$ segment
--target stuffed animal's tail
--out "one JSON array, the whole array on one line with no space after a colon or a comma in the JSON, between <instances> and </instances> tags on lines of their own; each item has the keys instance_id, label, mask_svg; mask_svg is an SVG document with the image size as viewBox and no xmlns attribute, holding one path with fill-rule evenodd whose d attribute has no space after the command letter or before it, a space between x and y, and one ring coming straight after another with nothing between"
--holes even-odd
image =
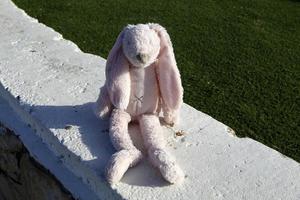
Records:
<instances>
[{"instance_id":1,"label":"stuffed animal's tail","mask_svg":"<svg viewBox=\"0 0 300 200\"><path fill-rule=\"evenodd\" d=\"M107 119L110 115L112 108L112 104L110 100L108 92L106 87L104 84L104 86L100 88L100 93L98 98L95 104L94 111L97 117L99 117L101 119Z\"/></svg>"}]
</instances>

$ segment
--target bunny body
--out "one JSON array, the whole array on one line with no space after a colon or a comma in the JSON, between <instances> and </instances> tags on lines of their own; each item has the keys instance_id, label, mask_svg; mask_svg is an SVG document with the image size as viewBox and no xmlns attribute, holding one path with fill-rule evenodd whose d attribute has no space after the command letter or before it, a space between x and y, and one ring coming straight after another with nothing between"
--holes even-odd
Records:
<instances>
[{"instance_id":1,"label":"bunny body","mask_svg":"<svg viewBox=\"0 0 300 200\"><path fill-rule=\"evenodd\" d=\"M173 124L177 122L178 112L182 103L183 90L181 84L180 75L176 63L171 42L166 30L161 26L157 24L140 24L136 25L128 25L120 34L108 57L106 67L106 80L105 85L101 88L99 97L96 103L96 114L101 118L110 117L110 123L109 132L112 143L117 151L112 157L107 167L106 175L107 179L110 183L117 183L128 169L136 164L142 159L143 155L134 145L128 133L128 122L135 121L139 122L141 132L148 155L152 164L159 169L163 177L171 183L176 183L183 180L184 176L182 171L176 163L174 158L166 151L166 146L158 116L161 111L163 111L165 123Z\"/></svg>"},{"instance_id":2,"label":"bunny body","mask_svg":"<svg viewBox=\"0 0 300 200\"><path fill-rule=\"evenodd\" d=\"M130 98L128 106L126 110L132 117L136 117L142 114L157 114L159 101L159 90L155 70L155 65L153 64L145 68L141 68L130 66L129 72L130 70L131 86L131 91Z\"/></svg>"}]
</instances>

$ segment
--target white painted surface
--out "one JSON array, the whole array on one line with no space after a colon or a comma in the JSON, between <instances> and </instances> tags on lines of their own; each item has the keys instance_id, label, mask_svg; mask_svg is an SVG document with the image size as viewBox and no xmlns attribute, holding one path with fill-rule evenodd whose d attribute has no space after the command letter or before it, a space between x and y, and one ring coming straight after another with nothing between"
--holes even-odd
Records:
<instances>
[{"instance_id":1,"label":"white painted surface","mask_svg":"<svg viewBox=\"0 0 300 200\"><path fill-rule=\"evenodd\" d=\"M241 139L231 136L227 126L185 104L181 112L182 122L180 126L173 129L165 127L165 135L170 149L186 173L186 178L183 184L170 186L161 178L159 173L145 161L127 172L121 182L113 189L108 186L103 177L103 169L110 156L114 151L110 143L107 131L107 123L94 118L91 108L98 95L98 89L104 82L104 59L94 55L82 53L74 43L63 39L60 34L29 17L21 10L17 8L8 0L0 0L0 81L15 97L20 96L22 107L10 97L4 89L0 87L0 95L9 102L18 116L22 118L23 123L30 124L32 128L48 147L67 168L89 186L96 196L102 199L210 199L300 199L300 167L298 163L259 143L247 138ZM175 136L175 131L184 130L184 136ZM77 187L66 185L70 191L76 191ZM0 114L1 118L8 114L1 109ZM30 153L34 154L40 149L32 148ZM45 167L51 169L51 164L44 163ZM81 199L91 199L83 195L79 195ZM35 157L43 164L41 156ZM62 176L53 172L62 181Z\"/></svg>"},{"instance_id":2,"label":"white painted surface","mask_svg":"<svg viewBox=\"0 0 300 200\"><path fill-rule=\"evenodd\" d=\"M59 177L59 181L72 193L74 198L79 198L84 199L95 200L99 199L95 193L85 184L83 183L81 179L74 174L68 169L67 169L61 161L60 157L55 156L53 153L43 142L30 127L21 120L8 104L2 97L2 92L0 92L0 122L12 130L17 134L22 141L26 148L30 150L30 155L37 160L44 166L51 171L51 173L57 177ZM4 91L2 89L1 87L0 91Z\"/></svg>"}]
</instances>

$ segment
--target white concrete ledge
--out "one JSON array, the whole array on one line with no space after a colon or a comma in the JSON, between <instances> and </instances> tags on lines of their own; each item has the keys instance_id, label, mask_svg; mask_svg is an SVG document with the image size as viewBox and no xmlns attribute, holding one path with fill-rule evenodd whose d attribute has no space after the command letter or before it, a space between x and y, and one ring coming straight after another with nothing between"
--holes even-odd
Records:
<instances>
[{"instance_id":1,"label":"white concrete ledge","mask_svg":"<svg viewBox=\"0 0 300 200\"><path fill-rule=\"evenodd\" d=\"M108 186L103 177L104 167L114 150L111 146L107 132L107 122L96 119L91 110L92 104L97 98L99 88L104 82L104 70L105 60L97 56L81 52L75 44L62 38L60 34L33 19L17 8L8 0L1 0L0 5L0 80L4 87L0 87L0 96L8 102L11 108L0 106L0 120L5 120L11 109L23 125L27 124L36 136L40 137L45 145L40 144L38 148L28 145L32 155L55 175L73 194L81 199L186 199L300 199L300 167L298 163L282 155L276 151L248 138L240 139L232 136L230 128L223 124L185 104L181 112L182 124L174 129L165 128L165 136L171 150L186 173L186 179L182 185L169 186L149 164L146 160L135 168L129 170L121 182L113 189ZM68 185L64 175L55 170L56 164L75 176L79 177L79 183ZM40 148L48 148L49 162L40 152ZM175 132L180 130L184 131L184 136L176 136ZM86 184L81 193L78 189L80 184ZM15 120L6 120L12 128ZM20 139L29 141L25 134ZM85 195L88 190L92 191L89 197ZM139 134L133 133L134 137Z\"/></svg>"},{"instance_id":2,"label":"white concrete ledge","mask_svg":"<svg viewBox=\"0 0 300 200\"><path fill-rule=\"evenodd\" d=\"M22 141L26 148L30 150L31 156L37 160L41 164L47 168L51 173L57 177L59 177L59 181L71 192L74 198L95 200L99 199L97 195L78 177L68 169L67 169L61 161L60 157L55 156L51 150L43 142L40 137L37 136L33 129L23 122L14 110L9 106L7 101L2 98L2 92L0 92L0 122L4 124L15 132L19 137ZM1 87L0 91L2 91L3 88Z\"/></svg>"}]
</instances>

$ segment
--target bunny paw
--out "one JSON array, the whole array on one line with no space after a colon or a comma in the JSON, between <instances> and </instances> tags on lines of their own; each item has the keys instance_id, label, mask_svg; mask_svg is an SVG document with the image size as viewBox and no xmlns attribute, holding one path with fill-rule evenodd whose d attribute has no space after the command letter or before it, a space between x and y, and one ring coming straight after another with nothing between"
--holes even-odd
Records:
<instances>
[{"instance_id":1,"label":"bunny paw","mask_svg":"<svg viewBox=\"0 0 300 200\"><path fill-rule=\"evenodd\" d=\"M155 149L149 151L149 157L154 166L158 167L164 179L173 184L179 183L183 181L184 177L184 174L180 167L177 165L173 157L165 151L161 149Z\"/></svg>"},{"instance_id":2,"label":"bunny paw","mask_svg":"<svg viewBox=\"0 0 300 200\"><path fill-rule=\"evenodd\" d=\"M108 182L112 185L120 181L123 176L129 167L131 167L136 164L140 159L141 161L142 156L141 152L137 150L121 150L112 155L112 157L106 169L106 177Z\"/></svg>"}]
</instances>

